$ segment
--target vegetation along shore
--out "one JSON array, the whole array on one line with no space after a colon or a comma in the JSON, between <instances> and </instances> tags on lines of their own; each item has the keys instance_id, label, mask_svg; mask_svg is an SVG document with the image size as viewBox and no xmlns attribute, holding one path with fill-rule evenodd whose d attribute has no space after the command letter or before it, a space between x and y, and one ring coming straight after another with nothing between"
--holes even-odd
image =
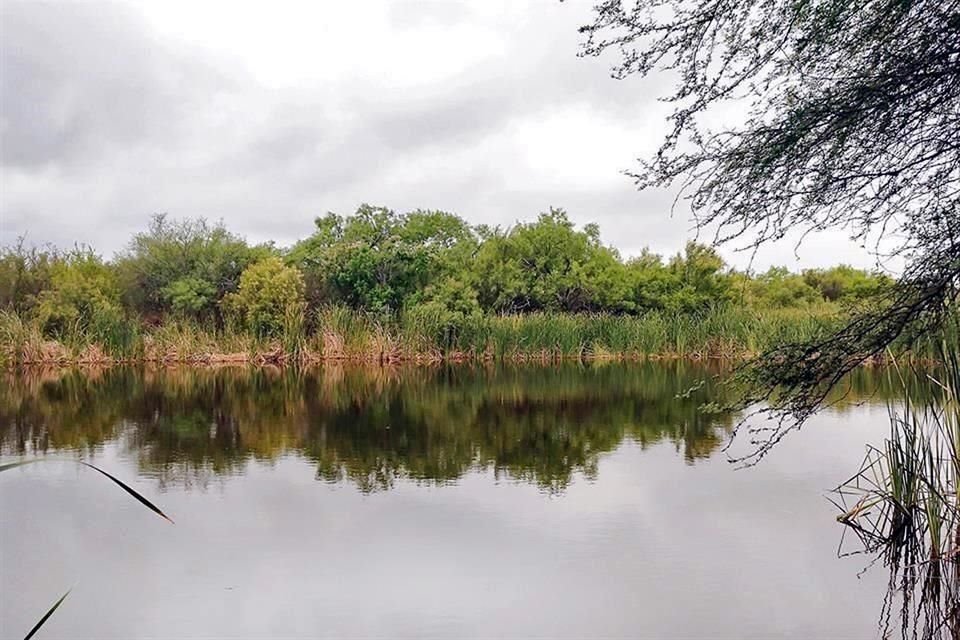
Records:
<instances>
[{"instance_id":1,"label":"vegetation along shore","mask_svg":"<svg viewBox=\"0 0 960 640\"><path fill-rule=\"evenodd\" d=\"M546 360L566 358L744 358L788 341L806 341L838 328L851 312L868 304L892 284L887 276L843 266L792 273L783 267L756 274L730 269L713 249L693 242L668 260L647 251L627 260L602 242L596 224L577 229L562 210L555 209L505 230L471 225L452 213L418 210L400 215L388 209L363 205L351 216L328 215L316 219L315 233L286 249L269 244L251 245L219 224L154 215L147 230L134 236L125 250L108 260L88 248L29 247L23 241L0 252L0 365L142 362L168 363L259 362L275 363L337 359L380 361L498 360Z\"/></svg>"}]
</instances>

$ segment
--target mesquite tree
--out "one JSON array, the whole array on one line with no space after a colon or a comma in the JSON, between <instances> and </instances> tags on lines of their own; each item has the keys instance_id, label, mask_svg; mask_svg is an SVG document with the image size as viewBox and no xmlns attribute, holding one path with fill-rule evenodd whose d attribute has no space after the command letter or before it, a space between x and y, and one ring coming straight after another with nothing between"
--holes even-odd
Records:
<instances>
[{"instance_id":1,"label":"mesquite tree","mask_svg":"<svg viewBox=\"0 0 960 640\"><path fill-rule=\"evenodd\" d=\"M699 229L710 232L717 243L737 243L746 250L791 234L839 228L874 248L879 261L895 255L906 265L896 286L841 331L815 343L784 346L764 356L741 373L751 382L747 403L770 399L779 385L775 427L768 426L752 461L819 407L830 389L851 369L895 343L920 336L942 322L944 310L955 299L960 272L960 1L948 0L607 0L596 5L594 23L583 27L583 55L620 52L613 76L620 78L666 71L675 84L665 99L674 104L669 130L658 151L632 173L639 187L679 185ZM735 117L708 127L736 104Z\"/></svg>"}]
</instances>

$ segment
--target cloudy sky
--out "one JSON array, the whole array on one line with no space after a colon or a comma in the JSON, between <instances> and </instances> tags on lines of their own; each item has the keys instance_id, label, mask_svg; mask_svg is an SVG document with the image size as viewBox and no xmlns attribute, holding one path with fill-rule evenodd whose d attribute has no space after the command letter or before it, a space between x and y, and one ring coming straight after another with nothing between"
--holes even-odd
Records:
<instances>
[{"instance_id":1,"label":"cloudy sky","mask_svg":"<svg viewBox=\"0 0 960 640\"><path fill-rule=\"evenodd\" d=\"M578 59L578 26L589 20L591 2L579 0L454 0L264 3L157 0L124 3L0 1L0 244L25 235L30 243L87 244L110 256L156 212L218 219L253 242L272 239L282 246L310 233L313 218L328 211L350 213L363 201L404 211L420 207L452 211L475 223L508 226L553 206L564 207L578 224L598 222L605 240L629 256L647 246L661 253L675 253L691 235L686 213L670 214L671 192L637 192L623 172L656 146L664 131L665 105L655 99L665 89L667 78L612 80L608 72L613 59ZM869 255L836 233L808 239L795 257L792 242L764 249L753 265L785 264L793 268L843 263L872 266ZM742 267L748 257L726 248L723 255Z\"/></svg>"}]
</instances>

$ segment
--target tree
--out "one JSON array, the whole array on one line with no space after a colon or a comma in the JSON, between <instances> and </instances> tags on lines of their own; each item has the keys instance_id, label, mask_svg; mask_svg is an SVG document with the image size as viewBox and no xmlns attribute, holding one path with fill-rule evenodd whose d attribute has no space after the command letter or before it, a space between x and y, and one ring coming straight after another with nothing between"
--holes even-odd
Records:
<instances>
[{"instance_id":1,"label":"tree","mask_svg":"<svg viewBox=\"0 0 960 640\"><path fill-rule=\"evenodd\" d=\"M841 265L827 269L811 269L803 271L803 278L806 283L817 290L826 300L843 302L867 299L874 297L884 292L892 283L891 278L883 274L867 272L844 265Z\"/></svg>"},{"instance_id":2,"label":"tree","mask_svg":"<svg viewBox=\"0 0 960 640\"><path fill-rule=\"evenodd\" d=\"M314 305L328 300L344 302L354 308L385 313L395 313L409 302L416 302L417 294L447 269L462 269L466 259L477 243L474 234L463 220L449 213L419 210L406 214L398 214L386 208L361 205L353 216L344 217L331 213L315 220L316 232L310 237L300 242L290 251L289 260L300 267L308 277L309 297Z\"/></svg>"},{"instance_id":3,"label":"tree","mask_svg":"<svg viewBox=\"0 0 960 640\"><path fill-rule=\"evenodd\" d=\"M712 306L721 306L730 301L732 293L732 283L730 277L725 273L726 265L714 248L688 241L683 255L679 254L670 261L668 268L677 284L670 294L671 300L667 306L672 309L686 311L696 311Z\"/></svg>"},{"instance_id":4,"label":"tree","mask_svg":"<svg viewBox=\"0 0 960 640\"><path fill-rule=\"evenodd\" d=\"M601 245L597 225L587 225L583 231L577 231L564 210L551 208L549 212L541 214L536 222L517 225L508 232L490 236L482 244L477 254L475 267L479 276L479 291L481 304L484 308L507 313L542 310L574 312L606 310L621 311L633 307L629 302L629 285L623 265L616 251Z\"/></svg>"},{"instance_id":5,"label":"tree","mask_svg":"<svg viewBox=\"0 0 960 640\"><path fill-rule=\"evenodd\" d=\"M51 272L54 264L63 258L55 248L41 249L25 246L25 238L19 238L14 246L0 248L0 308L12 310L17 313L28 313L34 309L42 292L51 286Z\"/></svg>"},{"instance_id":6,"label":"tree","mask_svg":"<svg viewBox=\"0 0 960 640\"><path fill-rule=\"evenodd\" d=\"M78 248L61 256L50 268L50 286L39 294L35 312L41 328L47 334L60 339L73 335L89 334L98 337L109 347L116 346L117 333L127 334L120 305L120 294L115 271L89 248ZM122 335L121 340L128 336Z\"/></svg>"},{"instance_id":7,"label":"tree","mask_svg":"<svg viewBox=\"0 0 960 640\"><path fill-rule=\"evenodd\" d=\"M452 348L466 323L482 317L482 311L478 301L478 294L467 273L459 276L449 275L427 286L417 302L408 306L406 319L410 326L414 326L447 351Z\"/></svg>"},{"instance_id":8,"label":"tree","mask_svg":"<svg viewBox=\"0 0 960 640\"><path fill-rule=\"evenodd\" d=\"M760 4L749 0L634 0L601 0L593 24L582 27L584 56L619 50L618 79L666 69L677 82L666 99L674 104L670 130L656 154L632 174L641 188L679 183L698 227L711 233L716 243L738 241L745 249L795 233L840 228L873 246L879 258L896 254L907 262L899 282L882 293L874 312L858 314L842 331L811 344L785 346L759 359L749 374L755 390L745 402L770 401L777 386L788 390L779 403L780 427L769 432L768 446L818 408L831 387L849 371L897 340L910 340L942 324L944 308L956 298L960 269L960 7L958 0L772 0ZM704 123L726 107L749 104L744 118L713 131Z\"/></svg>"},{"instance_id":9,"label":"tree","mask_svg":"<svg viewBox=\"0 0 960 640\"><path fill-rule=\"evenodd\" d=\"M157 215L152 218L148 231L134 236L126 253L118 257L117 264L123 285L125 302L140 313L155 314L178 313L195 319L218 319L218 305L223 296L236 290L240 276L246 267L271 252L270 247L251 247L242 239L228 232L222 224L211 225L202 219L174 221L163 215Z\"/></svg>"},{"instance_id":10,"label":"tree","mask_svg":"<svg viewBox=\"0 0 960 640\"><path fill-rule=\"evenodd\" d=\"M248 267L242 273L237 292L228 294L224 298L222 304L227 316L235 318L243 326L258 336L265 337L278 335L283 331L285 319L291 314L302 316L305 304L303 276L296 268L285 265L280 257L269 257Z\"/></svg>"},{"instance_id":11,"label":"tree","mask_svg":"<svg viewBox=\"0 0 960 640\"><path fill-rule=\"evenodd\" d=\"M804 276L789 272L785 267L773 267L750 282L751 296L756 304L767 307L780 308L806 307L823 299L818 289L810 284Z\"/></svg>"},{"instance_id":12,"label":"tree","mask_svg":"<svg viewBox=\"0 0 960 640\"><path fill-rule=\"evenodd\" d=\"M691 242L685 246L685 251L674 256L668 264L664 264L660 256L646 251L626 264L634 308L641 311L652 310L665 310L677 312L696 312L730 303L733 292L733 280L723 260L715 250L707 246Z\"/></svg>"}]
</instances>

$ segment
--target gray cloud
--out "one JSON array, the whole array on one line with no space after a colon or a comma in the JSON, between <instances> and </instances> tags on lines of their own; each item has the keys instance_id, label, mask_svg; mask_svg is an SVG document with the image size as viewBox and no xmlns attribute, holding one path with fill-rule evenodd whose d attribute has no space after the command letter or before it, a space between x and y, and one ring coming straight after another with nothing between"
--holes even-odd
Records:
<instances>
[{"instance_id":1,"label":"gray cloud","mask_svg":"<svg viewBox=\"0 0 960 640\"><path fill-rule=\"evenodd\" d=\"M139 144L147 138L158 144L178 139L188 133L190 114L201 105L200 97L228 88L227 79L206 62L175 53L154 40L138 15L121 6L13 2L0 5L2 29L2 73L0 77L0 111L3 123L3 165L16 169L27 169L41 165L95 164L113 148Z\"/></svg>"},{"instance_id":2,"label":"gray cloud","mask_svg":"<svg viewBox=\"0 0 960 640\"><path fill-rule=\"evenodd\" d=\"M268 86L235 55L163 34L135 9L114 3L2 3L0 25L0 243L24 234L33 242L87 243L110 255L156 211L220 219L255 242L273 238L284 245L310 232L313 217L328 210L347 212L366 201L404 210L431 206L457 212L472 222L508 225L552 206L564 206L578 223L598 221L606 239L630 254L649 244L661 252L680 249L690 225L682 218L669 218L670 193L637 193L628 179L618 174L661 138L664 105L654 102L657 83L610 80L609 61L577 58L577 28L587 9L547 2L507 17L480 15L480 4L401 1L383 8L388 27L431 44L435 34L495 19L489 30L499 43L433 81L400 83L355 58L362 48L379 46L365 40L364 25L336 24L336 29L358 29L356 49L307 58L309 70L353 70L352 75ZM387 60L394 52L386 45L372 61ZM458 53L439 43L436 58Z\"/></svg>"}]
</instances>

